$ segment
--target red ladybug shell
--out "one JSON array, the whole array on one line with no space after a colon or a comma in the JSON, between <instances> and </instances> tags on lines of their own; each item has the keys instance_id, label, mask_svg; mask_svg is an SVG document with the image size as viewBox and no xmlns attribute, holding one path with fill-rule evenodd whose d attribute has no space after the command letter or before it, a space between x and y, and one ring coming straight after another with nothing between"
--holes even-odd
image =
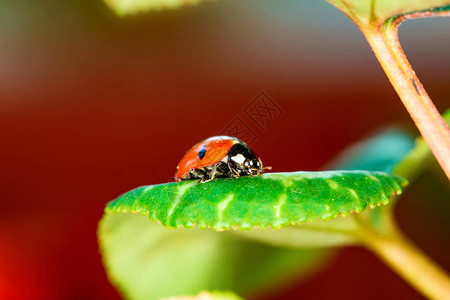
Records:
<instances>
[{"instance_id":1,"label":"red ladybug shell","mask_svg":"<svg viewBox=\"0 0 450 300\"><path fill-rule=\"evenodd\" d=\"M187 175L191 169L198 169L204 167L213 165L217 163L223 159L227 154L231 147L236 144L241 142L236 138L225 136L214 136L216 137L209 138L195 145L189 150L185 154L178 165L176 175L175 173L175 178L180 179Z\"/></svg>"}]
</instances>

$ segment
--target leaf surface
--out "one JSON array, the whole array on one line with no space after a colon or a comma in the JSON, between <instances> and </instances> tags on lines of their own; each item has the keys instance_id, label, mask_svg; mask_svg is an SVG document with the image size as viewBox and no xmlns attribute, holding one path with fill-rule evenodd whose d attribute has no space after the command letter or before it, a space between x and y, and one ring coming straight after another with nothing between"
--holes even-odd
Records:
<instances>
[{"instance_id":1,"label":"leaf surface","mask_svg":"<svg viewBox=\"0 0 450 300\"><path fill-rule=\"evenodd\" d=\"M135 14L141 12L145 12L153 10L160 10L170 8L177 8L186 5L195 5L203 1L209 1L207 0L105 0L108 6L110 7L119 15Z\"/></svg>"},{"instance_id":2,"label":"leaf surface","mask_svg":"<svg viewBox=\"0 0 450 300\"><path fill-rule=\"evenodd\" d=\"M338 8L353 20L358 25L362 27L366 27L371 25L380 26L389 18L397 16L411 14L417 12L433 12L450 10L450 0L326 0Z\"/></svg>"},{"instance_id":3,"label":"leaf surface","mask_svg":"<svg viewBox=\"0 0 450 300\"><path fill-rule=\"evenodd\" d=\"M140 187L125 194L106 206L106 213L122 212L141 213L169 228L190 227L197 225L201 228L209 227L215 230L226 230L236 226L240 229L263 228L268 226L275 228L319 219L324 220L332 219L340 215L346 216L351 213L363 211L367 206L373 207L389 203L390 198L402 193L402 185L406 185L406 180L380 172L354 171L328 171L318 172L269 173L254 177L245 177L238 179L220 179L202 184L192 181L188 181Z\"/></svg>"},{"instance_id":4,"label":"leaf surface","mask_svg":"<svg viewBox=\"0 0 450 300\"><path fill-rule=\"evenodd\" d=\"M388 203L389 198L400 193L403 179L379 172L347 171L330 172L302 172L265 174L261 176L236 179L222 179L202 184L192 181L141 187L124 194L107 205L105 214L100 223L98 233L102 256L109 277L127 299L155 299L178 295L194 295L203 290L232 290L242 294L257 290L262 291L296 277L310 275L328 260L330 252L316 249L297 250L306 247L318 247L354 243L354 239L345 234L353 224L333 225L334 220L309 223L312 227L287 225L317 219L327 219L363 210L367 205L374 206ZM236 226L243 229L287 226L279 230L258 230L215 232L209 229L191 228L195 224L221 231ZM296 249L285 249L253 242L252 239L276 246L282 245ZM173 230L167 228L181 228Z\"/></svg>"}]
</instances>

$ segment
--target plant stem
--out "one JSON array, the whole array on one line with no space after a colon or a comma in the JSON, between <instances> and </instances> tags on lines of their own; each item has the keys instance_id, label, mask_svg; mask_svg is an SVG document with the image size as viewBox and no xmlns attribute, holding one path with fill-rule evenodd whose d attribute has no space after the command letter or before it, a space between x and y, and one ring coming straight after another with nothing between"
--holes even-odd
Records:
<instances>
[{"instance_id":1,"label":"plant stem","mask_svg":"<svg viewBox=\"0 0 450 300\"><path fill-rule=\"evenodd\" d=\"M398 26L405 17L401 18L400 17L387 21L383 27L378 26L360 27L376 55L389 79L411 116L422 135L427 142L436 158L450 180L450 131L429 97L406 58L398 39Z\"/></svg>"},{"instance_id":2,"label":"plant stem","mask_svg":"<svg viewBox=\"0 0 450 300\"><path fill-rule=\"evenodd\" d=\"M389 266L425 296L431 299L450 299L450 279L444 270L439 267L405 237L396 227L391 218L388 228L381 233L374 230L370 224L364 222L359 219L362 236L361 237L365 246L372 251L379 257ZM386 230L390 233L385 234Z\"/></svg>"}]
</instances>

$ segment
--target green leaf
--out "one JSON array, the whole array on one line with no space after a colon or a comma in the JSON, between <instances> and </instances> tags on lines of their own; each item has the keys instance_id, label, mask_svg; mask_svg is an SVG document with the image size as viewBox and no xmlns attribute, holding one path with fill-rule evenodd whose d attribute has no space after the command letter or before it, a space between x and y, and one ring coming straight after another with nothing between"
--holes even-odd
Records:
<instances>
[{"instance_id":1,"label":"green leaf","mask_svg":"<svg viewBox=\"0 0 450 300\"><path fill-rule=\"evenodd\" d=\"M391 172L396 164L398 164L414 147L416 138L407 131L396 127L391 127L382 130L346 148L333 159L326 167L326 169L347 170L361 170Z\"/></svg>"},{"instance_id":2,"label":"green leaf","mask_svg":"<svg viewBox=\"0 0 450 300\"><path fill-rule=\"evenodd\" d=\"M227 232L215 232L211 230L195 228L187 229L168 229L155 222L150 222L147 216L139 214L120 213L116 214L106 214L100 222L98 233L103 262L110 279L126 299L156 299L178 295L194 295L204 290L233 290L243 295L256 291L262 293L295 277L297 281L302 277L313 274L315 270L328 261L329 253L322 250L294 250L271 247L240 238Z\"/></svg>"},{"instance_id":3,"label":"green leaf","mask_svg":"<svg viewBox=\"0 0 450 300\"><path fill-rule=\"evenodd\" d=\"M429 147L421 136L414 138L408 131L395 127L390 127L364 139L346 148L334 158L331 162L326 165L326 169L355 170L382 171L405 178L410 182L414 180L424 169L431 165L435 159ZM450 108L442 116L447 125L450 126Z\"/></svg>"},{"instance_id":4,"label":"green leaf","mask_svg":"<svg viewBox=\"0 0 450 300\"><path fill-rule=\"evenodd\" d=\"M257 290L261 292L295 277L309 275L328 261L330 252L316 249L306 250L283 249L252 242L251 239L278 246L282 245L296 248L351 244L356 240L351 236L354 224L347 222L343 225L330 221L319 221L298 226L289 226L279 229L216 232L198 227L211 227L217 230L229 229L231 225L244 228L273 226L277 228L286 225L316 219L326 219L363 210L367 205L374 206L388 202L389 198L400 193L405 180L378 172L306 172L267 174L261 176L236 179L222 179L202 184L191 182L172 183L138 188L120 197L107 205L106 212L100 223L98 235L104 264L111 280L127 299L155 299L176 295L192 295L206 289L231 289L242 294ZM180 228L176 230L167 229L156 222L150 222L149 218L171 228L199 226L189 229Z\"/></svg>"},{"instance_id":5,"label":"green leaf","mask_svg":"<svg viewBox=\"0 0 450 300\"><path fill-rule=\"evenodd\" d=\"M422 170L428 166L430 166L435 159L428 145L423 138L424 137L419 136L416 140L414 148L405 155L402 160L397 163L394 167L392 173L398 176L406 177L410 182L414 180L418 177ZM448 109L442 116L447 125L450 126L450 109Z\"/></svg>"},{"instance_id":6,"label":"green leaf","mask_svg":"<svg viewBox=\"0 0 450 300\"><path fill-rule=\"evenodd\" d=\"M141 213L169 228L190 227L197 225L201 228L209 227L215 230L225 230L235 226L240 229L263 228L268 226L275 228L319 219L328 220L340 215L346 216L351 213L363 211L367 206L373 207L389 203L390 198L402 193L402 185L406 185L406 180L379 172L353 171L330 171L326 172L310 172L272 173L254 177L245 177L238 179L220 179L202 184L191 181L140 187L125 194L107 205L105 213L124 212Z\"/></svg>"},{"instance_id":7,"label":"green leaf","mask_svg":"<svg viewBox=\"0 0 450 300\"><path fill-rule=\"evenodd\" d=\"M141 12L145 12L153 10L160 10L168 8L176 8L180 7L184 5L195 5L206 0L104 0L107 4L110 7L119 15L135 14Z\"/></svg>"},{"instance_id":8,"label":"green leaf","mask_svg":"<svg viewBox=\"0 0 450 300\"><path fill-rule=\"evenodd\" d=\"M432 11L436 12L439 11L450 10L450 0L326 0L338 8L353 20L359 27L366 27L372 25L380 26L388 19L396 16L410 14L416 12Z\"/></svg>"}]
</instances>

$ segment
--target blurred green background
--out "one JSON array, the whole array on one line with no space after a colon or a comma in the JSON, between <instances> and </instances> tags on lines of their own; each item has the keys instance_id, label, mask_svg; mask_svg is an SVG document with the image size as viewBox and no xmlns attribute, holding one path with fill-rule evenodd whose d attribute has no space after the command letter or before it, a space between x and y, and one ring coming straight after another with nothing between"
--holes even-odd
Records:
<instances>
[{"instance_id":1,"label":"blurred green background","mask_svg":"<svg viewBox=\"0 0 450 300\"><path fill-rule=\"evenodd\" d=\"M238 116L259 136L251 146L274 171L317 170L347 145L382 126L393 122L413 127L412 122L359 30L338 10L324 1L278 1L260 0L207 2L198 6L119 18L100 1L0 1L0 267L0 299L118 299L119 295L108 282L97 250L96 227L106 202L135 186L171 181L178 161L187 149L199 140L219 133ZM255 299L289 299L310 298L333 299L396 297L422 299L419 295L370 253L357 247L342 251L328 268L306 281L288 283L270 295L254 295ZM426 172L405 194L398 206L399 223L415 242L446 269L450 269L449 185ZM400 29L400 39L416 72L440 111L450 107L450 18L407 21ZM263 130L243 115L243 109L263 89L284 112L281 117L267 123Z\"/></svg>"}]
</instances>

